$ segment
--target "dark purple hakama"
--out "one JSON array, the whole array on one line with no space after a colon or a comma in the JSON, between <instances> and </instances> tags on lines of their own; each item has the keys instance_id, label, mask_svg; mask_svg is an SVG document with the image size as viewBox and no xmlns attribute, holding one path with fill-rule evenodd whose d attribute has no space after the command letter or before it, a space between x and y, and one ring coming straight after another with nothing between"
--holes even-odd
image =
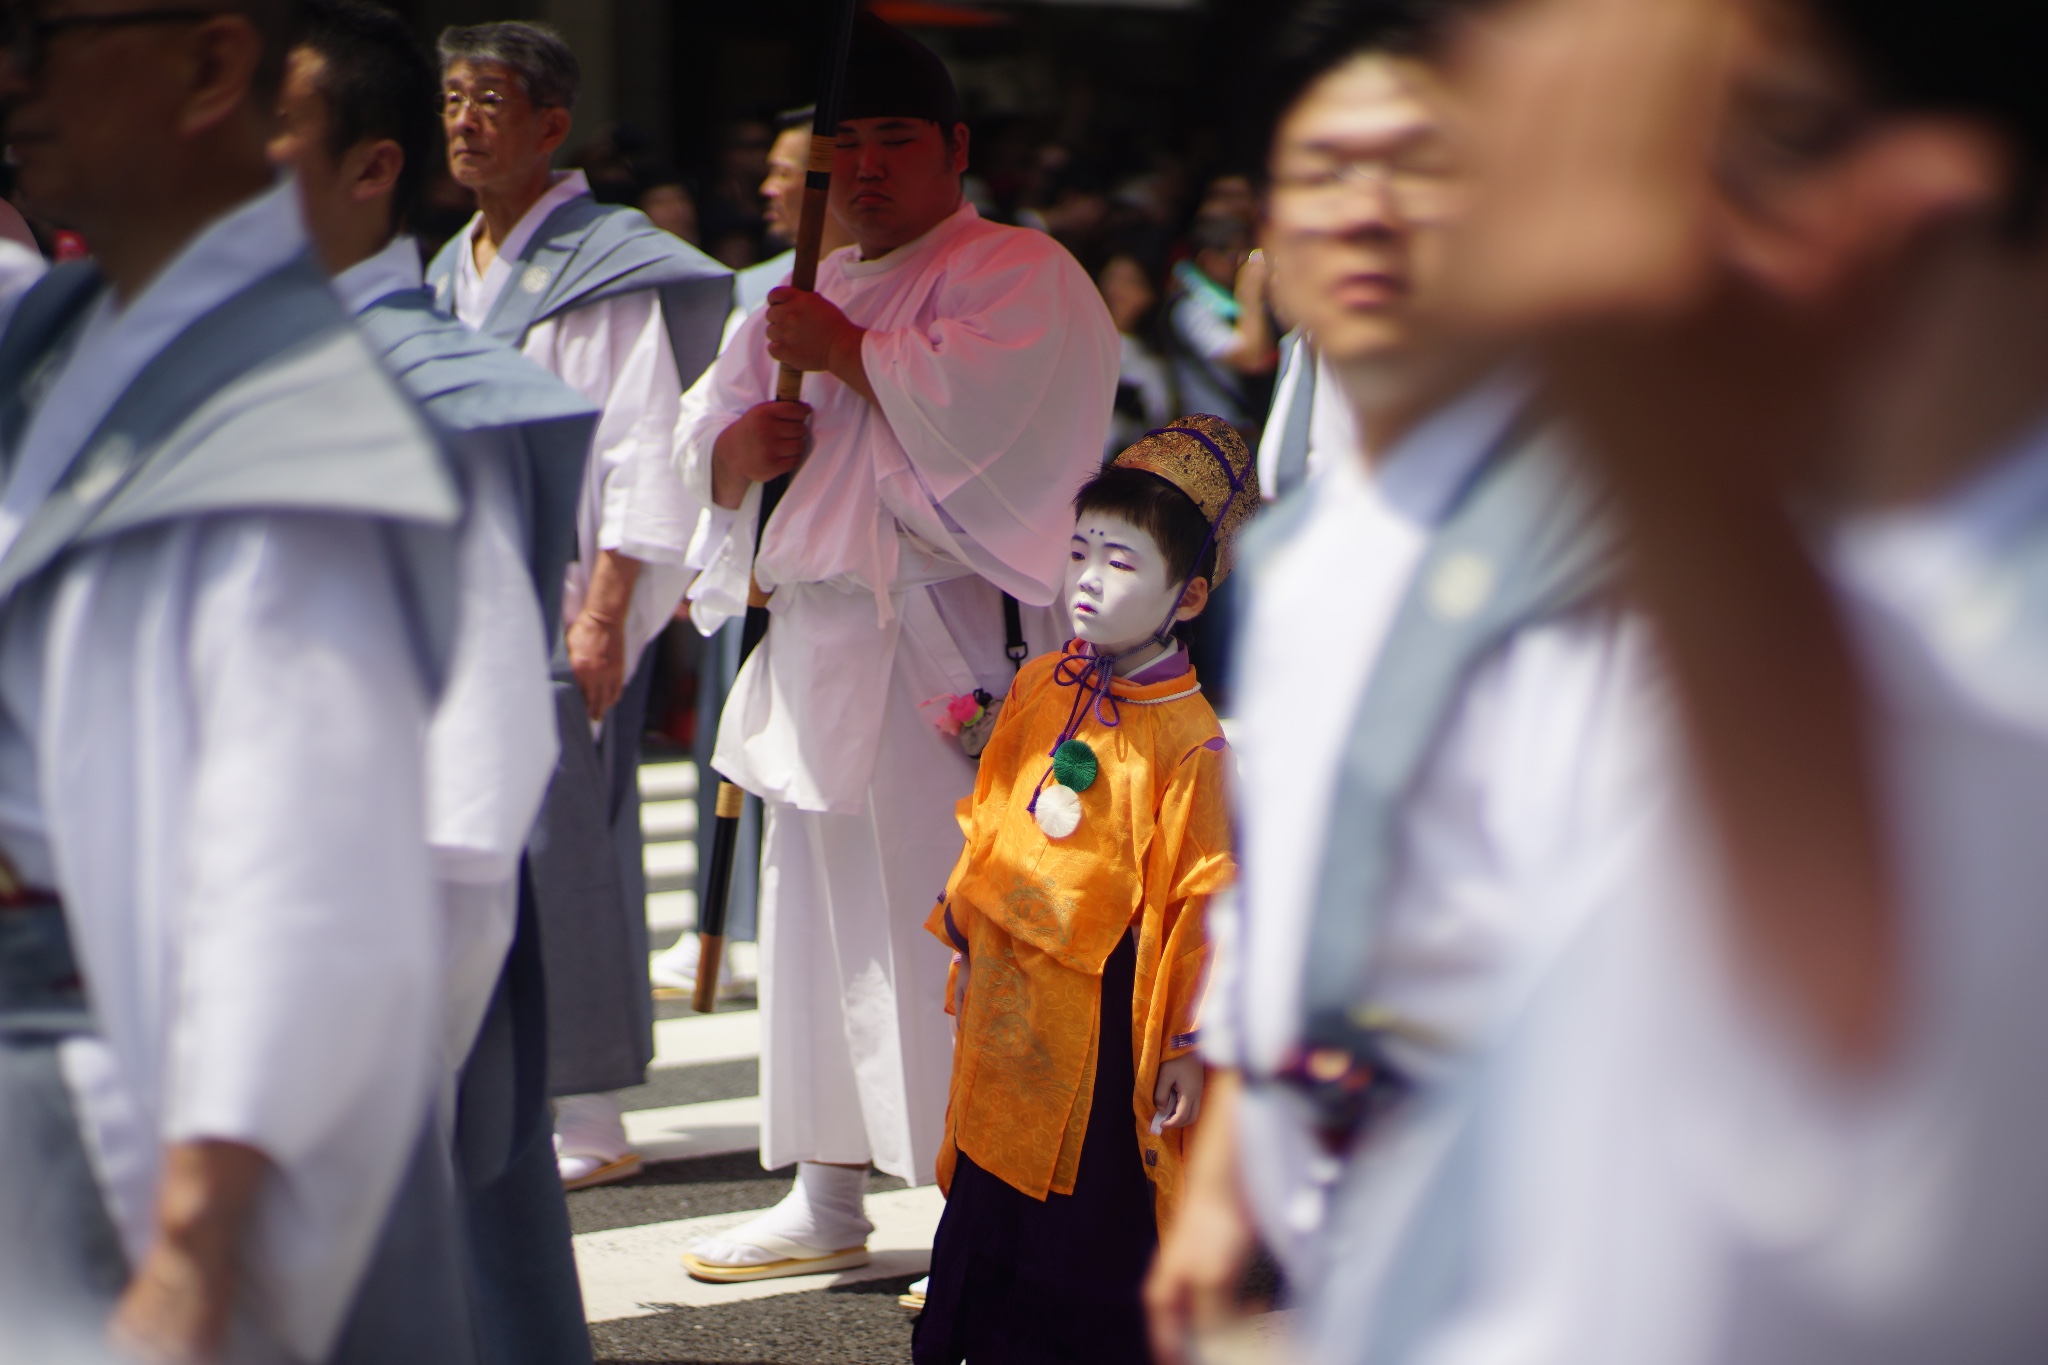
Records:
<instances>
[{"instance_id":1,"label":"dark purple hakama","mask_svg":"<svg viewBox=\"0 0 2048 1365\"><path fill-rule=\"evenodd\" d=\"M1130 1103L1137 1079L1129 1040L1136 949L1127 934L1105 964L1101 997L1100 1036L1091 1105L1072 1194L1036 1199L979 1167L965 1152L959 1152L948 1201L935 1238L927 1303L914 1331L914 1365L1036 1365L1053 1362L1147 1365L1151 1361L1140 1298L1141 1285L1158 1243L1152 1185L1145 1176Z\"/></svg>"}]
</instances>

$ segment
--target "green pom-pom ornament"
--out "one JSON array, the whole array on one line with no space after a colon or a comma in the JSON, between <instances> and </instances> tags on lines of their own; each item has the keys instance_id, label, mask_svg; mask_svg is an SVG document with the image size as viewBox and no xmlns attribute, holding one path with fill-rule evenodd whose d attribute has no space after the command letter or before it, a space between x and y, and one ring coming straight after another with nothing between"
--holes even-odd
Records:
<instances>
[{"instance_id":1,"label":"green pom-pom ornament","mask_svg":"<svg viewBox=\"0 0 2048 1365\"><path fill-rule=\"evenodd\" d=\"M1078 739L1071 739L1058 746L1053 755L1054 778L1059 784L1077 793L1085 790L1096 780L1099 770L1099 762L1093 750L1084 742Z\"/></svg>"}]
</instances>

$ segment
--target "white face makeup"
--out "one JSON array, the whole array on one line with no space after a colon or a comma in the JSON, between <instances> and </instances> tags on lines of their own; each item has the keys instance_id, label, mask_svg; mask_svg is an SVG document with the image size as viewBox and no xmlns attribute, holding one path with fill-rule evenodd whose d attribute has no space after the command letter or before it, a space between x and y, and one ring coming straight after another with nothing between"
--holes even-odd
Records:
<instances>
[{"instance_id":1,"label":"white face makeup","mask_svg":"<svg viewBox=\"0 0 2048 1365\"><path fill-rule=\"evenodd\" d=\"M1091 511L1079 517L1071 542L1065 585L1073 635L1112 657L1145 644L1161 626L1181 586L1178 580L1170 580L1166 559L1152 535L1120 518Z\"/></svg>"}]
</instances>

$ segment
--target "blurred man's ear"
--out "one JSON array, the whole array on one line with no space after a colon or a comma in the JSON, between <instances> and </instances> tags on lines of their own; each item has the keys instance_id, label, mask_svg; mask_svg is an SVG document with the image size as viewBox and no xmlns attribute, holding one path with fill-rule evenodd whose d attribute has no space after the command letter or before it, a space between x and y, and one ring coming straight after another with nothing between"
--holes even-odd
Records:
<instances>
[{"instance_id":1,"label":"blurred man's ear","mask_svg":"<svg viewBox=\"0 0 2048 1365\"><path fill-rule=\"evenodd\" d=\"M540 147L551 154L561 146L568 136L572 121L572 114L568 109L557 106L549 106L536 111L541 125Z\"/></svg>"},{"instance_id":2,"label":"blurred man's ear","mask_svg":"<svg viewBox=\"0 0 2048 1365\"><path fill-rule=\"evenodd\" d=\"M182 54L185 58L182 69L186 87L184 107L178 121L178 132L187 137L206 133L236 115L250 98L263 54L264 40L254 25L240 15L224 11L191 28Z\"/></svg>"},{"instance_id":3,"label":"blurred man's ear","mask_svg":"<svg viewBox=\"0 0 2048 1365\"><path fill-rule=\"evenodd\" d=\"M949 170L957 174L964 174L969 166L970 135L968 126L964 121L954 125L946 136L949 156Z\"/></svg>"},{"instance_id":4,"label":"blurred man's ear","mask_svg":"<svg viewBox=\"0 0 2048 1365\"><path fill-rule=\"evenodd\" d=\"M350 153L351 165L346 167L351 198L360 203L366 203L393 192L403 168L404 153L396 142L388 138L357 145Z\"/></svg>"},{"instance_id":5,"label":"blurred man's ear","mask_svg":"<svg viewBox=\"0 0 2048 1365\"><path fill-rule=\"evenodd\" d=\"M1735 212L1730 215L1730 247L1737 264L1771 290L1797 300L1815 301L1899 260L1930 233L1967 220L1993 223L2005 216L2014 176L2009 150L1991 130L1960 118L1887 118L1827 164L1774 189L1764 213Z\"/></svg>"}]
</instances>

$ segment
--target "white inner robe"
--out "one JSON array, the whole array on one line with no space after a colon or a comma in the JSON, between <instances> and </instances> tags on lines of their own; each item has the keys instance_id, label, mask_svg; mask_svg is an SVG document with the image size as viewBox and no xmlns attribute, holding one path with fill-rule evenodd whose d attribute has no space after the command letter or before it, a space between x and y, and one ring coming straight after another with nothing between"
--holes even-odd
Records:
<instances>
[{"instance_id":1,"label":"white inner robe","mask_svg":"<svg viewBox=\"0 0 2048 1365\"><path fill-rule=\"evenodd\" d=\"M939 694L1006 690L1014 672L1003 654L1002 589L1019 598L1031 651L1054 649L1067 634L1057 613L1073 494L1098 464L1118 376L1119 339L1095 288L1066 251L1044 235L985 223L966 205L922 238L871 262L844 248L820 264L819 291L867 331L862 357L878 406L826 374L806 376L814 443L754 560L758 487L736 512L709 506L711 443L748 408L773 398L776 368L765 352L765 309L746 318L685 409L679 444L683 479L708 509L691 560L705 568L692 592L694 620L708 633L744 610L750 564L773 593L768 638L741 671L721 720L714 767L767 802L761 901L764 1162L868 1160L914 1184L933 1180L952 1051L942 992L949 953L921 927L962 846L952 807L972 786L973 766L916 709Z\"/></svg>"},{"instance_id":2,"label":"white inner robe","mask_svg":"<svg viewBox=\"0 0 2048 1365\"><path fill-rule=\"evenodd\" d=\"M658 293L644 290L592 302L534 324L519 345L522 352L601 408L577 512L578 556L568 568L562 604L564 627L581 612L600 551L615 551L642 563L624 626L628 677L646 647L672 619L693 574L684 564L702 507L673 475L673 448L682 390ZM550 188L519 221L486 271L476 270L473 246L481 215L461 232L452 310L471 329L480 329L500 294L511 282L513 261L556 208L590 193L583 171L557 172Z\"/></svg>"}]
</instances>

